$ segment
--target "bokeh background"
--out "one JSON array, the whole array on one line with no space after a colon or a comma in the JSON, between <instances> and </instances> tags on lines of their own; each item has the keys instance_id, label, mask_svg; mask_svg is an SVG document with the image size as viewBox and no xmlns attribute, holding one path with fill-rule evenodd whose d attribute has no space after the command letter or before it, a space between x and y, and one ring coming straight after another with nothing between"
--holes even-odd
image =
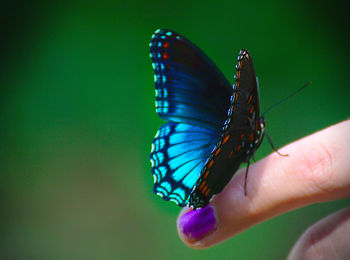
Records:
<instances>
[{"instance_id":1,"label":"bokeh background","mask_svg":"<svg viewBox=\"0 0 350 260\"><path fill-rule=\"evenodd\" d=\"M262 111L309 81L313 85L266 115L267 129L278 147L349 117L349 60L350 56L348 6L346 2L298 1L118 1L69 1L58 4L48 1L2 1L1 11L0 72L0 127L1 259L274 259L284 259L302 231L319 219L349 204L349 200L314 205L288 213L258 225L211 249L196 251L185 247L177 236L175 221L180 209L172 203L166 203L152 193L152 178L149 160L150 144L155 133L163 121L155 114L153 77L148 44L152 33L158 28L168 28L177 31L193 41L211 57L232 83L236 57L240 48L247 48L252 53L259 82ZM272 152L266 141L256 154L258 160Z\"/></svg>"}]
</instances>

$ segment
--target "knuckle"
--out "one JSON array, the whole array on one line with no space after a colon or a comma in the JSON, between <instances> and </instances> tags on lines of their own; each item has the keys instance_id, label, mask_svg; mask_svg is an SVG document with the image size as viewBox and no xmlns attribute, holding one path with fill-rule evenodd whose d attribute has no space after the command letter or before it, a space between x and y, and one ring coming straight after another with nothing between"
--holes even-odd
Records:
<instances>
[{"instance_id":1,"label":"knuckle","mask_svg":"<svg viewBox=\"0 0 350 260\"><path fill-rule=\"evenodd\" d=\"M335 189L333 177L333 157L335 152L334 149L326 146L320 143L315 146L303 150L300 154L298 171L301 176L305 181L309 182L310 186L317 191L326 192L331 192Z\"/></svg>"}]
</instances>

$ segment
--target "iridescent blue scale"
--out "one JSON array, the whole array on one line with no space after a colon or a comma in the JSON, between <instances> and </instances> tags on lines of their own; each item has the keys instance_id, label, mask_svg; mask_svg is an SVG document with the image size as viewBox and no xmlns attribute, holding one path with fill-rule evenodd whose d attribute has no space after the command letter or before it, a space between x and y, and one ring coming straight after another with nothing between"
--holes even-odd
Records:
<instances>
[{"instance_id":1,"label":"iridescent blue scale","mask_svg":"<svg viewBox=\"0 0 350 260\"><path fill-rule=\"evenodd\" d=\"M168 30L157 30L153 36L150 45L150 55L154 71L155 101L156 111L160 117L168 122L160 127L152 143L152 148L150 156L154 181L153 191L165 200L173 201L180 206L191 205L194 209L203 207L208 204L211 198L222 190L242 162L247 162L261 143L263 136L263 119L258 117L259 109L257 87L253 65L249 53L245 50L241 50L236 67L237 71L235 83L232 88L228 81L216 66L198 47L176 32Z\"/></svg>"}]
</instances>

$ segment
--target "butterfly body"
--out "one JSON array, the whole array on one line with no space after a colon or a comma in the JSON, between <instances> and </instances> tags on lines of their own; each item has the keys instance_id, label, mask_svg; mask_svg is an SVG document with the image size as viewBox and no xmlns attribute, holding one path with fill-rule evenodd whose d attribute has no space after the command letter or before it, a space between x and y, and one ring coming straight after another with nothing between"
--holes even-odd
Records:
<instances>
[{"instance_id":1,"label":"butterfly body","mask_svg":"<svg viewBox=\"0 0 350 260\"><path fill-rule=\"evenodd\" d=\"M235 83L232 87L220 71L200 49L183 37L172 31L166 30L157 30L150 43L151 57L155 75L156 101L156 110L159 116L169 122L160 128L153 141L151 155L152 171L154 178L154 192L166 200L172 200L180 206L190 205L194 209L203 207L208 204L211 198L222 190L229 181L242 162L248 162L262 141L265 124L263 118L259 116L258 88L253 65L249 52L245 50L240 51L236 68Z\"/></svg>"}]
</instances>

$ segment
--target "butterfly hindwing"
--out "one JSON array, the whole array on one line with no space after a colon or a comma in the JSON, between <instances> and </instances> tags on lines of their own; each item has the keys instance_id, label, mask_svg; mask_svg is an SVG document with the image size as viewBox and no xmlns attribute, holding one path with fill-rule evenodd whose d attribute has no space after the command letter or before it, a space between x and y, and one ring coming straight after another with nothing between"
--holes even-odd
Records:
<instances>
[{"instance_id":1,"label":"butterfly hindwing","mask_svg":"<svg viewBox=\"0 0 350 260\"><path fill-rule=\"evenodd\" d=\"M233 89L225 77L211 60L197 47L187 39L173 31L167 30L157 30L153 36L150 45L150 53L154 70L154 76L156 96L156 110L159 116L169 122L175 122L192 124L213 129L217 131L222 129L230 103L229 99L232 94Z\"/></svg>"},{"instance_id":2,"label":"butterfly hindwing","mask_svg":"<svg viewBox=\"0 0 350 260\"><path fill-rule=\"evenodd\" d=\"M152 150L150 155L152 166L152 171L154 179L154 192L159 195L165 200L171 200L182 207L188 203L188 198L193 188L199 177L201 170L219 138L216 133L211 130L186 124L171 123L167 123L160 128L152 142Z\"/></svg>"},{"instance_id":3,"label":"butterfly hindwing","mask_svg":"<svg viewBox=\"0 0 350 260\"><path fill-rule=\"evenodd\" d=\"M222 136L219 143L218 143L203 169L202 174L196 184L196 186L190 197L189 204L195 208L202 207L208 203L212 196L220 192L230 180L239 167L242 162L248 162L249 160L261 143L263 135L263 127L261 123L263 119L259 117L259 103L258 90L253 63L249 52L245 50L241 50L237 62L234 88L234 92L231 98L231 103L225 123Z\"/></svg>"}]
</instances>

